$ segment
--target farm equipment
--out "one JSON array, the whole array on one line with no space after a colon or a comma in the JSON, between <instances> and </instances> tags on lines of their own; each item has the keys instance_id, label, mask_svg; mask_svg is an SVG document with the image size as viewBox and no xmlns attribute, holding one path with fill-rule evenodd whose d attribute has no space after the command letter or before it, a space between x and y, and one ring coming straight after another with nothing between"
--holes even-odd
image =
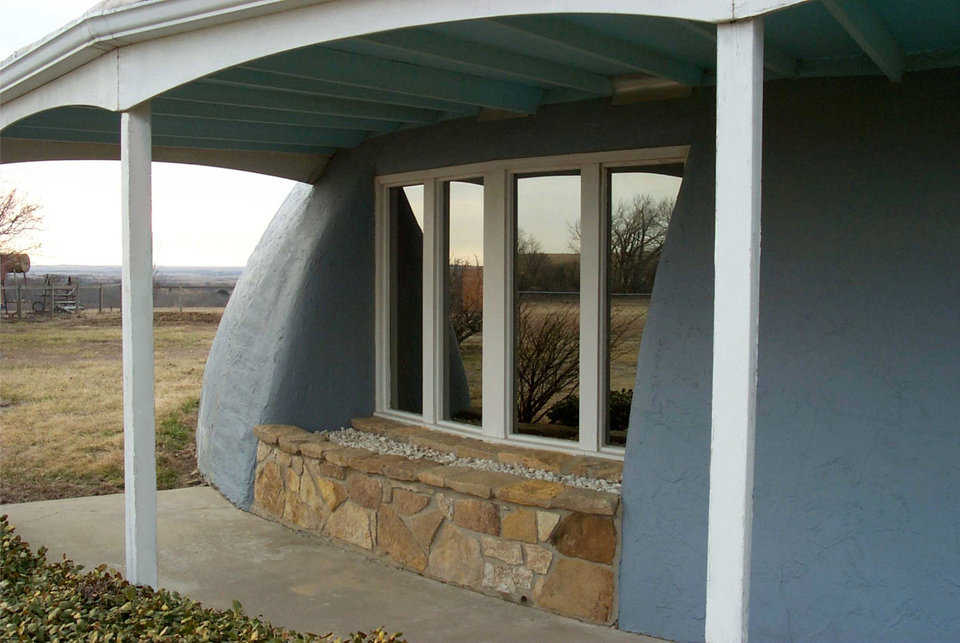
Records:
<instances>
[{"instance_id":1,"label":"farm equipment","mask_svg":"<svg viewBox=\"0 0 960 643\"><path fill-rule=\"evenodd\" d=\"M69 278L66 285L57 285L51 275L47 275L39 299L32 301L32 311L37 314L48 312L54 313L61 312L71 314L78 312L84 308L78 301L79 286Z\"/></svg>"}]
</instances>

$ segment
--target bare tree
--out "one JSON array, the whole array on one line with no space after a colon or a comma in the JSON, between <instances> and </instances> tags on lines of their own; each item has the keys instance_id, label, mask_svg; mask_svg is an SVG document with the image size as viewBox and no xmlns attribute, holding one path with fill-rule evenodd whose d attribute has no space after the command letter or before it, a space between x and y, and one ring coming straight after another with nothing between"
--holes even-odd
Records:
<instances>
[{"instance_id":1,"label":"bare tree","mask_svg":"<svg viewBox=\"0 0 960 643\"><path fill-rule=\"evenodd\" d=\"M26 233L38 230L42 219L39 205L28 202L19 196L15 188L4 194L0 195L0 250L6 253L23 252L34 246L22 245L22 236Z\"/></svg>"},{"instance_id":2,"label":"bare tree","mask_svg":"<svg viewBox=\"0 0 960 643\"><path fill-rule=\"evenodd\" d=\"M476 256L472 264L465 259L461 258L454 259L448 266L448 315L459 345L475 334L482 331L482 269Z\"/></svg>"},{"instance_id":3,"label":"bare tree","mask_svg":"<svg viewBox=\"0 0 960 643\"><path fill-rule=\"evenodd\" d=\"M548 257L542 250L542 245L534 236L520 229L517 238L517 250L515 272L516 288L521 291L540 289L544 288L545 273L548 265Z\"/></svg>"},{"instance_id":4,"label":"bare tree","mask_svg":"<svg viewBox=\"0 0 960 643\"><path fill-rule=\"evenodd\" d=\"M543 419L553 402L573 394L577 385L579 373L579 309L574 304L562 307L539 307L531 302L521 301L516 310L515 362L517 421L524 423L536 423ZM608 337L608 349L611 359L618 359L627 348L625 343L635 324L643 323L643 314L625 317L611 319Z\"/></svg>"},{"instance_id":5,"label":"bare tree","mask_svg":"<svg viewBox=\"0 0 960 643\"><path fill-rule=\"evenodd\" d=\"M610 292L642 292L651 290L656 269L666 239L667 229L675 201L667 199L657 201L648 195L638 195L630 203L620 202L613 215L610 230Z\"/></svg>"},{"instance_id":6,"label":"bare tree","mask_svg":"<svg viewBox=\"0 0 960 643\"><path fill-rule=\"evenodd\" d=\"M608 268L610 292L620 293L650 292L665 241L669 223L675 204L673 199L654 200L650 195L636 195L632 201L619 201L612 217L609 234L610 259ZM569 247L579 253L581 239L580 221L570 227Z\"/></svg>"}]
</instances>

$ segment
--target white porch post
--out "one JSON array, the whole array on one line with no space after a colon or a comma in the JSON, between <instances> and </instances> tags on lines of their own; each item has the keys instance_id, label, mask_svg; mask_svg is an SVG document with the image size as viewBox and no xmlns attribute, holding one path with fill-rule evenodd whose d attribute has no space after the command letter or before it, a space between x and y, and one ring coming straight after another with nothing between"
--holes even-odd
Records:
<instances>
[{"instance_id":1,"label":"white porch post","mask_svg":"<svg viewBox=\"0 0 960 643\"><path fill-rule=\"evenodd\" d=\"M155 451L153 315L151 192L151 117L149 103L142 103L123 113L121 119L122 223L122 329L124 440L125 545L126 576L129 582L157 587L158 580L156 509L156 474Z\"/></svg>"},{"instance_id":2,"label":"white porch post","mask_svg":"<svg viewBox=\"0 0 960 643\"><path fill-rule=\"evenodd\" d=\"M712 409L705 638L710 643L747 641L748 629L757 370L761 187L762 95L763 69L763 28L762 17L717 26L717 112L715 265Z\"/></svg>"}]
</instances>

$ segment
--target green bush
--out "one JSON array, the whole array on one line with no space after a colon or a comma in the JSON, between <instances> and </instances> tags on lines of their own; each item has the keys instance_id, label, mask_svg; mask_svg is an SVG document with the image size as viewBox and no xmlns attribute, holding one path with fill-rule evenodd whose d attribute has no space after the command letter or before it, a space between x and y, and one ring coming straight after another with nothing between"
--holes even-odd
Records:
<instances>
[{"instance_id":1,"label":"green bush","mask_svg":"<svg viewBox=\"0 0 960 643\"><path fill-rule=\"evenodd\" d=\"M610 430L621 430L626 431L628 427L633 391L627 388L619 390L611 390L608 399L608 424ZM552 424L567 426L579 426L579 397L575 395L569 395L553 405L547 412L547 416Z\"/></svg>"},{"instance_id":2,"label":"green bush","mask_svg":"<svg viewBox=\"0 0 960 643\"><path fill-rule=\"evenodd\" d=\"M14 532L5 515L0 517L2 548L0 552L0 639L27 641L88 641L93 643L131 641L253 641L349 643L406 643L399 634L389 634L379 628L368 633L358 632L342 639L331 634L322 635L293 632L245 615L239 602L235 601L232 610L209 609L177 593L128 584L119 574L102 565L89 572L82 571L82 567L67 559L52 564L45 559L46 549L42 547L35 553Z\"/></svg>"}]
</instances>

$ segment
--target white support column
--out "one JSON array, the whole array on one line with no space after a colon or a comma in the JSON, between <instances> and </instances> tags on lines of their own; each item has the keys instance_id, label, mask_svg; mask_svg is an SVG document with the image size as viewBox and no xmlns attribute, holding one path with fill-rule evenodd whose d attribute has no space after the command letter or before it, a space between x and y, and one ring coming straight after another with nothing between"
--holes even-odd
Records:
<instances>
[{"instance_id":1,"label":"white support column","mask_svg":"<svg viewBox=\"0 0 960 643\"><path fill-rule=\"evenodd\" d=\"M717 116L715 265L712 410L705 638L710 643L747 641L748 631L757 371L760 237L763 53L763 28L762 17L717 26Z\"/></svg>"},{"instance_id":2,"label":"white support column","mask_svg":"<svg viewBox=\"0 0 960 643\"><path fill-rule=\"evenodd\" d=\"M513 339L513 285L512 272L514 247L513 240L513 215L509 200L508 174L503 169L484 174L483 246L484 250L483 283L483 344L482 367L483 393L482 408L484 433L494 438L505 438L512 429L513 407L513 382L512 361Z\"/></svg>"},{"instance_id":3,"label":"white support column","mask_svg":"<svg viewBox=\"0 0 960 643\"><path fill-rule=\"evenodd\" d=\"M132 583L156 587L158 582L156 496L153 317L151 190L151 117L149 103L142 103L123 113L121 120L122 224L122 337L124 434L125 556L127 579Z\"/></svg>"},{"instance_id":4,"label":"white support column","mask_svg":"<svg viewBox=\"0 0 960 643\"><path fill-rule=\"evenodd\" d=\"M594 163L581 167L581 200L580 217L581 227L580 250L580 352L579 379L580 383L579 432L579 447L586 451L595 451L601 448L606 417L606 379L605 366L606 290L604 281L605 247L605 219L601 204L602 175L600 163Z\"/></svg>"},{"instance_id":5,"label":"white support column","mask_svg":"<svg viewBox=\"0 0 960 643\"><path fill-rule=\"evenodd\" d=\"M441 302L443 278L442 264L438 263L442 241L438 224L439 200L437 192L438 182L430 177L424 181L424 215L422 261L423 272L422 279L422 343L423 353L422 376L422 415L425 423L433 423L438 419L437 410L439 399L440 375L443 371L443 365L440 360L441 354L443 319Z\"/></svg>"}]
</instances>

